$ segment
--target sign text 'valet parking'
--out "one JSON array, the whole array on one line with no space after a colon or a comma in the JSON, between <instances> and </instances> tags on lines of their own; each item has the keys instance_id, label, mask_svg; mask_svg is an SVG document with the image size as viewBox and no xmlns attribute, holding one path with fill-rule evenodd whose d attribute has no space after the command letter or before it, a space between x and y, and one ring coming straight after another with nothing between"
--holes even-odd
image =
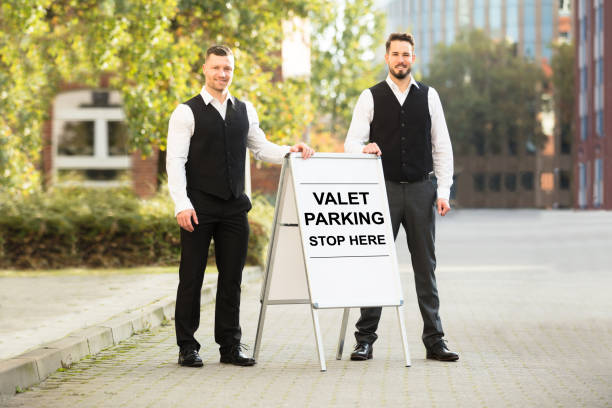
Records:
<instances>
[{"instance_id":1,"label":"sign text 'valet parking'","mask_svg":"<svg viewBox=\"0 0 612 408\"><path fill-rule=\"evenodd\" d=\"M314 210L303 213L305 227L318 227L319 232L321 227L334 227L335 232L348 226L378 226L384 224L384 217L382 212L369 210L370 191L312 191L311 199L315 201L309 207ZM384 233L378 234L348 233L341 231L345 233L323 234L313 234L308 236L308 244L312 247L337 246L357 246L386 245L386 238Z\"/></svg>"}]
</instances>

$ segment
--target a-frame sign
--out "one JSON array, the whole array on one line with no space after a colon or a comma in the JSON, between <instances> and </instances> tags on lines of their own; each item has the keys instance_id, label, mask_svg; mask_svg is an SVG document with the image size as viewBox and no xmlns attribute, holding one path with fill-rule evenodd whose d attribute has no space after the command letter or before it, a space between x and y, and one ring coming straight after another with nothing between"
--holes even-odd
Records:
<instances>
[{"instance_id":1,"label":"a-frame sign","mask_svg":"<svg viewBox=\"0 0 612 408\"><path fill-rule=\"evenodd\" d=\"M379 306L396 308L400 329L406 366L411 366L405 328L402 292L381 161L378 156L362 154L318 153L308 159L302 159L300 153L292 153L285 158L281 172L274 218L261 297L261 305L253 357L258 358L267 307L271 305L294 304L310 304L317 348L322 372L326 368L317 310L328 308L344 308L336 359L341 359L350 308Z\"/></svg>"}]
</instances>

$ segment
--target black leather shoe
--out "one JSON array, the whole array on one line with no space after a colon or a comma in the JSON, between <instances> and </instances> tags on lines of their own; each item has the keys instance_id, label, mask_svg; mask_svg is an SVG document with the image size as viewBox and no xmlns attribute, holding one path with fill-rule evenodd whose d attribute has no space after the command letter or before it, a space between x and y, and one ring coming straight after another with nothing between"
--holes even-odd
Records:
<instances>
[{"instance_id":1,"label":"black leather shoe","mask_svg":"<svg viewBox=\"0 0 612 408\"><path fill-rule=\"evenodd\" d=\"M444 340L441 340L436 343L427 349L426 358L435 360L444 361L456 361L459 359L459 355L455 352L449 351Z\"/></svg>"},{"instance_id":2,"label":"black leather shoe","mask_svg":"<svg viewBox=\"0 0 612 408\"><path fill-rule=\"evenodd\" d=\"M179 352L178 364L182 366L191 367L202 367L203 365L202 359L200 357L197 350L193 349L184 349Z\"/></svg>"},{"instance_id":3,"label":"black leather shoe","mask_svg":"<svg viewBox=\"0 0 612 408\"><path fill-rule=\"evenodd\" d=\"M242 344L237 344L231 347L230 351L221 354L220 362L226 364L231 364L239 366L252 366L256 364L255 359L248 357L244 354L243 354L242 350L247 348Z\"/></svg>"},{"instance_id":4,"label":"black leather shoe","mask_svg":"<svg viewBox=\"0 0 612 408\"><path fill-rule=\"evenodd\" d=\"M351 354L351 360L356 361L361 361L371 359L373 358L373 346L368 343L359 343L355 345L354 351Z\"/></svg>"}]
</instances>

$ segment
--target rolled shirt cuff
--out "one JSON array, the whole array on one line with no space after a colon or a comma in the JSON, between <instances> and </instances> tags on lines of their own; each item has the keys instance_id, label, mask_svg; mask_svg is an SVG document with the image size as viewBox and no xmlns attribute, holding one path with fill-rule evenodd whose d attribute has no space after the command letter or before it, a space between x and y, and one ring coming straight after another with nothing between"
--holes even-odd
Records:
<instances>
[{"instance_id":1,"label":"rolled shirt cuff","mask_svg":"<svg viewBox=\"0 0 612 408\"><path fill-rule=\"evenodd\" d=\"M195 209L194 208L189 201L188 203L183 203L180 205L176 205L175 208L175 212L174 216L176 217L178 214L179 213L185 210L191 209Z\"/></svg>"},{"instance_id":2,"label":"rolled shirt cuff","mask_svg":"<svg viewBox=\"0 0 612 408\"><path fill-rule=\"evenodd\" d=\"M448 201L450 196L450 187L438 187L437 192L437 197L440 198L444 199Z\"/></svg>"}]
</instances>

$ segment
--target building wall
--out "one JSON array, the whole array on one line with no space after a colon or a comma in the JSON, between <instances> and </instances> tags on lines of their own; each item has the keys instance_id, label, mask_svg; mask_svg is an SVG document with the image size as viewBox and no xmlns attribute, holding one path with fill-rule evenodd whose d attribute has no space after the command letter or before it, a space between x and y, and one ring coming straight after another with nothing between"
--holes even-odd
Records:
<instances>
[{"instance_id":1,"label":"building wall","mask_svg":"<svg viewBox=\"0 0 612 408\"><path fill-rule=\"evenodd\" d=\"M612 36L612 4L603 0L579 0L574 8L574 20L576 36L576 61L575 65L576 83L576 109L575 113L576 133L575 139L576 151L576 159L574 167L574 177L576 181L573 191L576 208L592 209L597 208L612 209L612 144L609 140L612 134L612 44L610 40Z\"/></svg>"},{"instance_id":2,"label":"building wall","mask_svg":"<svg viewBox=\"0 0 612 408\"><path fill-rule=\"evenodd\" d=\"M560 7L563 15L564 6L557 0L390 0L387 4L387 31L409 31L413 33L417 42L418 60L415 66L416 71L426 72L434 52L435 46L440 43L451 44L461 29L479 28L484 30L494 38L502 38L517 43L519 53L537 60L550 61L552 54L550 43L566 30L570 30L566 16L560 23Z\"/></svg>"}]
</instances>

